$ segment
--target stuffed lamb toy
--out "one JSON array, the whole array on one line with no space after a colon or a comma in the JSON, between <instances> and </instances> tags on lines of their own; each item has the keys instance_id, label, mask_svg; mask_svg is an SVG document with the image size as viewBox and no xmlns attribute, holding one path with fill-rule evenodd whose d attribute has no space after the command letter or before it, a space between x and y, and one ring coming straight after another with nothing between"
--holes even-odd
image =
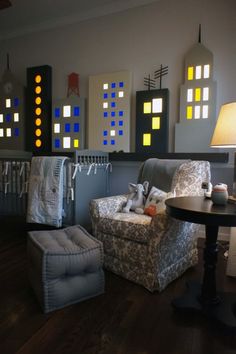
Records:
<instances>
[{"instance_id":1,"label":"stuffed lamb toy","mask_svg":"<svg viewBox=\"0 0 236 354\"><path fill-rule=\"evenodd\" d=\"M122 211L127 214L129 211L134 211L138 214L143 214L144 210L144 207L146 199L145 195L147 195L148 191L149 182L146 180L143 184L139 184L129 183L129 189L130 193L126 204Z\"/></svg>"}]
</instances>

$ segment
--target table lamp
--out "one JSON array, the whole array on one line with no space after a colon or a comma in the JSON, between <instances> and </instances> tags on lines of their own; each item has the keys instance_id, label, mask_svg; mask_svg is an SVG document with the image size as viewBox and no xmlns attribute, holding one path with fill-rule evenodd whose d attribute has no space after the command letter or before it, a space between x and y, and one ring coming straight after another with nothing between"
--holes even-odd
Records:
<instances>
[{"instance_id":1,"label":"table lamp","mask_svg":"<svg viewBox=\"0 0 236 354\"><path fill-rule=\"evenodd\" d=\"M218 148L236 148L236 101L231 103L227 103L221 106L220 112L217 121L213 135L211 141L211 147ZM233 197L236 201L236 152L234 158L234 169L233 190Z\"/></svg>"}]
</instances>

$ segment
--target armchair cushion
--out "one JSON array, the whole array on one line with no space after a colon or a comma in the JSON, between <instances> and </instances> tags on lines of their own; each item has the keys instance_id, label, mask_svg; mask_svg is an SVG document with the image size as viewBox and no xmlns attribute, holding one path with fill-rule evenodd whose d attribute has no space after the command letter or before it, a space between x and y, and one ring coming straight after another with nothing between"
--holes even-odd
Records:
<instances>
[{"instance_id":1,"label":"armchair cushion","mask_svg":"<svg viewBox=\"0 0 236 354\"><path fill-rule=\"evenodd\" d=\"M165 201L167 198L174 197L174 193L168 192L170 193L167 193L153 186L150 191L147 199L145 205L144 210L144 214L151 216L153 216L159 214L164 213L166 208Z\"/></svg>"}]
</instances>

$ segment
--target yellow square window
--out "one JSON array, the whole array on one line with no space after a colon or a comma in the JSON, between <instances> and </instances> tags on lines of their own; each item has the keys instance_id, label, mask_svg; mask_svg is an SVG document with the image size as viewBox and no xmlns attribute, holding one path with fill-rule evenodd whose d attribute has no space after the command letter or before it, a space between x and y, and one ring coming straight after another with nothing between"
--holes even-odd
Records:
<instances>
[{"instance_id":1,"label":"yellow square window","mask_svg":"<svg viewBox=\"0 0 236 354\"><path fill-rule=\"evenodd\" d=\"M151 102L144 102L143 109L143 113L146 114L151 113Z\"/></svg>"},{"instance_id":2,"label":"yellow square window","mask_svg":"<svg viewBox=\"0 0 236 354\"><path fill-rule=\"evenodd\" d=\"M78 139L74 139L74 148L79 148L79 140Z\"/></svg>"},{"instance_id":3,"label":"yellow square window","mask_svg":"<svg viewBox=\"0 0 236 354\"><path fill-rule=\"evenodd\" d=\"M151 134L149 133L145 133L147 134L143 134L143 146L150 146L151 144Z\"/></svg>"},{"instance_id":4,"label":"yellow square window","mask_svg":"<svg viewBox=\"0 0 236 354\"><path fill-rule=\"evenodd\" d=\"M188 69L187 76L188 80L193 80L193 66L192 66L188 67Z\"/></svg>"},{"instance_id":5,"label":"yellow square window","mask_svg":"<svg viewBox=\"0 0 236 354\"><path fill-rule=\"evenodd\" d=\"M160 129L160 117L152 117L152 129L155 130Z\"/></svg>"},{"instance_id":6,"label":"yellow square window","mask_svg":"<svg viewBox=\"0 0 236 354\"><path fill-rule=\"evenodd\" d=\"M193 112L192 107L193 106L187 106L187 113L186 111L187 115L186 113L187 119L192 119Z\"/></svg>"}]
</instances>

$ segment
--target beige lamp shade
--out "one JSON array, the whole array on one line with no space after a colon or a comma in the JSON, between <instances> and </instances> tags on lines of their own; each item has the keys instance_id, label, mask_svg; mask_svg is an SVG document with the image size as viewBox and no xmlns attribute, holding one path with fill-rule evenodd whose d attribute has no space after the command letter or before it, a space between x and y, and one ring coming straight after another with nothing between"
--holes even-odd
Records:
<instances>
[{"instance_id":1,"label":"beige lamp shade","mask_svg":"<svg viewBox=\"0 0 236 354\"><path fill-rule=\"evenodd\" d=\"M220 111L216 125L211 141L211 147L228 148L235 148L236 146L236 102L231 102L233 103L229 103L222 105Z\"/></svg>"}]
</instances>

